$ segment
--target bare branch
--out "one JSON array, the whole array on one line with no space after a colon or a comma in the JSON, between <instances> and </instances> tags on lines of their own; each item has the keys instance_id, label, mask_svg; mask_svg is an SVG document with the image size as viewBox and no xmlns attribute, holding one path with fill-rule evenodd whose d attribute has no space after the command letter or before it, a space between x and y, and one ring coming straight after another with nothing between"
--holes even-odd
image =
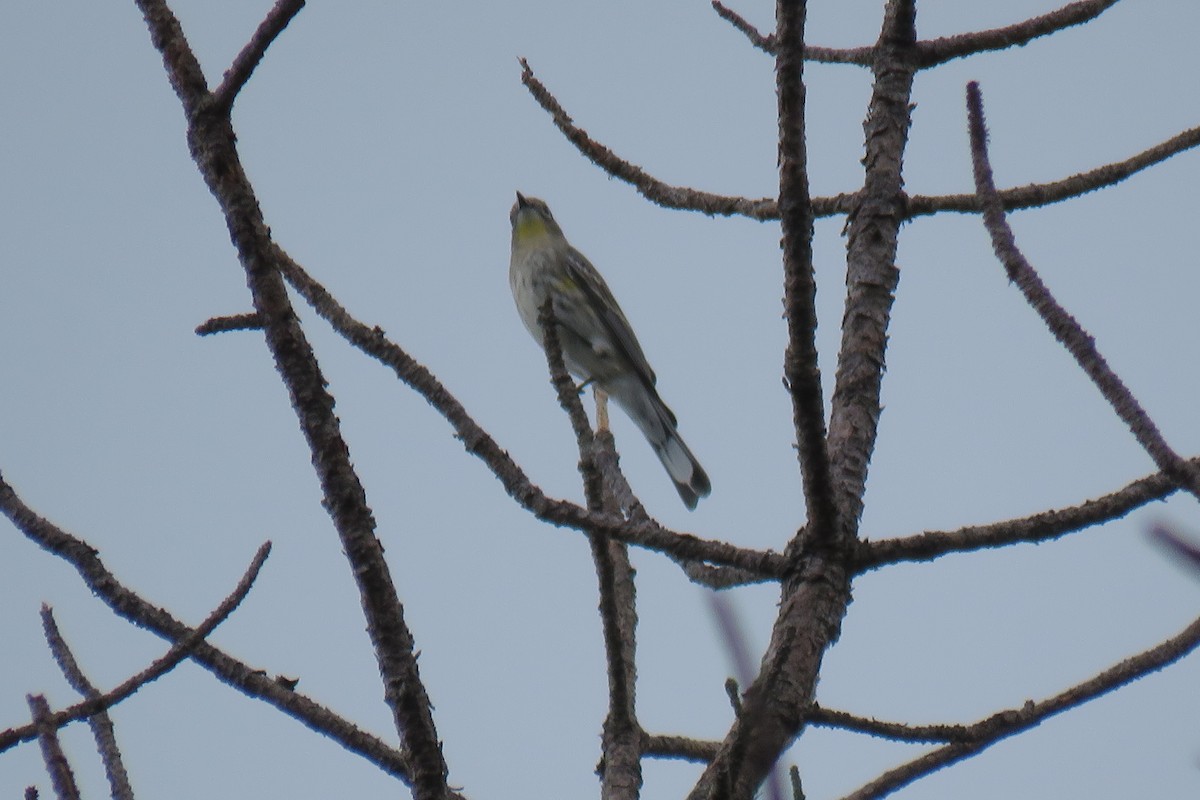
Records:
<instances>
[{"instance_id":1,"label":"bare branch","mask_svg":"<svg viewBox=\"0 0 1200 800\"><path fill-rule=\"evenodd\" d=\"M648 757L685 760L706 763L715 758L721 743L716 741L706 741L682 736L660 735L646 735L643 753Z\"/></svg>"},{"instance_id":2,"label":"bare branch","mask_svg":"<svg viewBox=\"0 0 1200 800\"><path fill-rule=\"evenodd\" d=\"M580 391L567 372L560 342L558 321L554 315L553 300L548 298L538 312L538 323L543 333L543 343L552 382L560 405L567 414L575 434L580 455L579 469L584 481L585 496L590 510L602 510L604 506L604 489L603 480L594 458L595 448L594 436L580 398Z\"/></svg>"},{"instance_id":3,"label":"bare branch","mask_svg":"<svg viewBox=\"0 0 1200 800\"><path fill-rule=\"evenodd\" d=\"M602 796L608 800L636 800L642 783L641 764L641 730L635 714L636 652L636 597L632 566L624 543L614 541L603 532L589 531L587 535L597 575L599 599L608 680L609 704L603 731L601 764ZM621 514L621 504L608 487L617 483L629 491L617 468L617 459L611 433L606 430L594 436L581 402L579 390L568 375L561 348L558 322L554 315L553 300L547 298L539 311L538 320L551 377L561 406L567 412L576 435L589 511ZM600 452L607 449L605 461L611 477L608 481L600 463Z\"/></svg>"},{"instance_id":4,"label":"bare branch","mask_svg":"<svg viewBox=\"0 0 1200 800\"><path fill-rule=\"evenodd\" d=\"M1034 39L1052 34L1063 29L1090 21L1115 4L1119 0L1079 0L1049 13L1000 28L963 34L920 42L917 47L920 68L926 68L955 59L986 51L1006 49L1017 46L1023 46Z\"/></svg>"},{"instance_id":5,"label":"bare branch","mask_svg":"<svg viewBox=\"0 0 1200 800\"><path fill-rule=\"evenodd\" d=\"M70 722L105 710L129 697L146 684L167 673L191 654L208 635L235 610L248 593L270 551L270 542L260 547L250 565L236 587L200 625L174 643L166 654L146 668L103 695L95 694L76 704L47 718L49 724L58 729ZM41 732L33 726L0 732L0 753L20 741L28 741ZM66 673L69 667L60 661L60 665Z\"/></svg>"},{"instance_id":6,"label":"bare branch","mask_svg":"<svg viewBox=\"0 0 1200 800\"><path fill-rule=\"evenodd\" d=\"M1115 520L1150 502L1163 499L1179 489L1166 473L1158 472L1137 480L1114 492L1072 507L1053 509L1025 517L979 526L969 526L953 531L930 531L912 536L860 543L854 558L856 569L861 572L879 568L891 563L929 561L951 553L959 553L1023 542L1028 543L1044 542L1100 524ZM1193 459L1193 465L1200 466L1200 459Z\"/></svg>"},{"instance_id":7,"label":"bare branch","mask_svg":"<svg viewBox=\"0 0 1200 800\"><path fill-rule=\"evenodd\" d=\"M773 578L747 570L731 567L715 567L696 561L671 557L680 566L686 576L695 583L718 590L765 582Z\"/></svg>"},{"instance_id":8,"label":"bare branch","mask_svg":"<svg viewBox=\"0 0 1200 800\"><path fill-rule=\"evenodd\" d=\"M416 800L441 800L447 795L447 769L433 717L431 703L420 677L413 637L404 619L404 611L375 531L375 521L341 431L332 396L292 306L274 256L275 250L255 193L241 165L228 110L196 83L188 67L194 58L184 61L171 57L176 51L190 53L187 41L163 0L138 0L146 16L155 46L161 50L171 82L182 99L187 118L189 149L205 182L219 204L246 276L256 313L263 322L266 342L312 455L312 461L323 491L323 504L331 518L356 583L383 684L383 695L410 756L411 784Z\"/></svg>"},{"instance_id":9,"label":"bare branch","mask_svg":"<svg viewBox=\"0 0 1200 800\"><path fill-rule=\"evenodd\" d=\"M116 740L115 733L110 717L105 710L99 710L87 718L100 755L114 800L133 800L134 795ZM42 604L41 615L44 633L53 656L70 685L83 697L90 700L98 698L102 694L85 675L59 630L50 606Z\"/></svg>"},{"instance_id":10,"label":"bare branch","mask_svg":"<svg viewBox=\"0 0 1200 800\"><path fill-rule=\"evenodd\" d=\"M980 91L977 82L967 86L967 98L973 167L976 187L983 209L983 219L992 240L997 257L1032 307L1041 317L1057 340L1068 350L1161 470L1167 473L1174 481L1200 499L1200 471L1170 448L1153 422L1124 383L1109 366L1096 347L1093 339L1071 315L1057 302L1031 265L1019 251L994 185L987 149L987 138Z\"/></svg>"},{"instance_id":11,"label":"bare branch","mask_svg":"<svg viewBox=\"0 0 1200 800\"><path fill-rule=\"evenodd\" d=\"M33 720L32 726L36 732L47 771L50 776L58 800L79 800L80 796L73 772L67 760L57 736L57 727L52 723L49 705L43 695L27 695L27 700Z\"/></svg>"},{"instance_id":12,"label":"bare branch","mask_svg":"<svg viewBox=\"0 0 1200 800\"><path fill-rule=\"evenodd\" d=\"M128 589L102 562L97 551L84 541L69 534L38 515L22 502L10 485L0 475L0 511L30 540L73 566L91 591L119 616L172 642L177 642L195 632L165 611ZM230 686L247 695L265 701L314 730L334 740L347 750L360 755L389 774L407 780L407 761L404 755L375 736L363 731L328 709L207 643L202 642L194 648L192 659Z\"/></svg>"},{"instance_id":13,"label":"bare branch","mask_svg":"<svg viewBox=\"0 0 1200 800\"><path fill-rule=\"evenodd\" d=\"M939 769L979 753L1004 739L1036 726L1046 719L1113 691L1151 673L1159 670L1182 658L1200 646L1200 618L1175 637L1119 663L1092 678L1048 699L1038 702L1028 701L1020 708L1000 712L965 728L965 738L928 753L892 770L847 796L842 800L871 800L887 795Z\"/></svg>"},{"instance_id":14,"label":"bare branch","mask_svg":"<svg viewBox=\"0 0 1200 800\"><path fill-rule=\"evenodd\" d=\"M400 380L417 392L447 420L468 451L484 461L514 500L541 520L583 532L600 531L618 540L666 553L674 557L736 567L770 578L777 578L782 574L783 560L779 554L740 548L718 540L708 540L668 530L653 520L629 520L617 514L597 514L570 502L548 498L528 477L505 450L473 419L462 405L427 368L417 362L397 344L389 340L381 328L368 326L352 317L326 289L280 249L276 248L278 264L286 279L318 314L353 346L392 369Z\"/></svg>"},{"instance_id":15,"label":"bare branch","mask_svg":"<svg viewBox=\"0 0 1200 800\"><path fill-rule=\"evenodd\" d=\"M267 49L305 5L305 0L277 0L276 4L260 24L248 43L235 58L229 70L224 74L223 81L213 94L219 113L226 114L231 107L237 95L244 86L263 57Z\"/></svg>"},{"instance_id":16,"label":"bare branch","mask_svg":"<svg viewBox=\"0 0 1200 800\"><path fill-rule=\"evenodd\" d=\"M919 743L938 743L958 741L970 738L970 728L962 725L912 725L904 723L889 722L859 716L814 705L806 714L807 721L812 725L853 731L896 741Z\"/></svg>"},{"instance_id":17,"label":"bare branch","mask_svg":"<svg viewBox=\"0 0 1200 800\"><path fill-rule=\"evenodd\" d=\"M764 35L740 15L726 6L719 0L712 0L712 6L719 16L745 35L754 46L770 54L775 54L775 34Z\"/></svg>"},{"instance_id":18,"label":"bare branch","mask_svg":"<svg viewBox=\"0 0 1200 800\"><path fill-rule=\"evenodd\" d=\"M1089 192L1114 185L1149 167L1160 163L1175 155L1200 145L1200 127L1194 127L1131 157L1123 161L1106 164L1092 170L1049 183L1032 184L998 191L1004 210L1012 210L1039 207L1080 196ZM907 216L911 218L945 211L977 214L981 210L976 193L940 196L913 196L908 199Z\"/></svg>"},{"instance_id":19,"label":"bare branch","mask_svg":"<svg viewBox=\"0 0 1200 800\"><path fill-rule=\"evenodd\" d=\"M525 59L520 59L522 70L522 80L534 98L551 116L555 125L582 154L610 175L631 184L650 201L664 207L701 212L710 215L739 215L761 220L773 219L777 212L774 200L767 198L757 200L713 194L690 188L671 186L646 173L643 169L615 155L610 149L590 138L584 130L576 126L555 98L535 76Z\"/></svg>"},{"instance_id":20,"label":"bare branch","mask_svg":"<svg viewBox=\"0 0 1200 800\"><path fill-rule=\"evenodd\" d=\"M838 533L843 542L854 540L861 515L868 469L876 441L881 410L880 397L886 362L887 331L900 273L895 264L900 226L904 220L903 159L911 124L911 102L914 73L913 54L916 39L914 3L909 0L889 0L881 33L875 48L874 81L864 129L866 137L865 176L858 207L847 219L847 286L837 370L829 429L829 450L834 472L834 490L843 531Z\"/></svg>"},{"instance_id":21,"label":"bare branch","mask_svg":"<svg viewBox=\"0 0 1200 800\"><path fill-rule=\"evenodd\" d=\"M812 246L814 220L810 201L806 141L806 90L803 82L805 3L777 5L777 41L776 78L778 131L779 205L781 219L784 280L784 310L789 335L784 358L784 376L791 400L808 525L801 531L816 542L829 543L837 537L838 516L826 436L823 392L816 343L816 290ZM798 556L799 549L789 545L789 556ZM792 544L804 537L798 534Z\"/></svg>"},{"instance_id":22,"label":"bare branch","mask_svg":"<svg viewBox=\"0 0 1200 800\"><path fill-rule=\"evenodd\" d=\"M243 314L211 318L197 327L194 332L199 336L211 335L217 333L244 330L264 330L263 322L257 313Z\"/></svg>"}]
</instances>

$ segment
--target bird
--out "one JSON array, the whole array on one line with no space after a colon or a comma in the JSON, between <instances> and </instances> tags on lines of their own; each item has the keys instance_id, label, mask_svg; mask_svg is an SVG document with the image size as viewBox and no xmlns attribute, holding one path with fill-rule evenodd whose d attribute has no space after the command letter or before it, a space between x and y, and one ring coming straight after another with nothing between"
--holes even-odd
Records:
<instances>
[{"instance_id":1,"label":"bird","mask_svg":"<svg viewBox=\"0 0 1200 800\"><path fill-rule=\"evenodd\" d=\"M711 481L678 432L677 419L658 394L656 378L627 319L603 278L587 258L570 244L544 201L518 193L510 213L512 244L509 277L511 290L522 322L543 349L545 344L538 314L547 299L551 299L564 361L568 372L606 392L638 426L666 470L687 509L694 510L700 498L710 495Z\"/></svg>"}]
</instances>

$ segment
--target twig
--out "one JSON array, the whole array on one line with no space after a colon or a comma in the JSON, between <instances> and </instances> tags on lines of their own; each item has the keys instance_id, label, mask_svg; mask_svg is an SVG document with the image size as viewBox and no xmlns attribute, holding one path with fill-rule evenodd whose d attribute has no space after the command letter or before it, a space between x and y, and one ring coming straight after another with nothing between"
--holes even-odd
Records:
<instances>
[{"instance_id":1,"label":"twig","mask_svg":"<svg viewBox=\"0 0 1200 800\"><path fill-rule=\"evenodd\" d=\"M47 771L50 776L58 800L79 800L79 791L71 768L62 749L57 736L57 727L52 723L49 705L43 695L27 695L27 700L33 720L31 727L35 729Z\"/></svg>"},{"instance_id":2,"label":"twig","mask_svg":"<svg viewBox=\"0 0 1200 800\"><path fill-rule=\"evenodd\" d=\"M948 554L961 553L1022 542L1035 543L1047 541L1117 519L1150 502L1163 499L1179 489L1165 472L1157 472L1132 482L1116 491L1076 506L1039 512L1030 516L979 526L969 526L953 531L929 531L916 535L885 540L859 542L854 559L856 571L863 572L898 562L927 562ZM1200 460L1193 459L1193 465L1200 465Z\"/></svg>"},{"instance_id":3,"label":"twig","mask_svg":"<svg viewBox=\"0 0 1200 800\"><path fill-rule=\"evenodd\" d=\"M976 188L983 208L983 221L991 237L996 255L1033 309L1039 314L1057 340L1068 350L1157 465L1182 487L1200 499L1200 471L1170 448L1154 423L1123 382L1109 366L1096 347L1094 340L1055 299L1032 266L1019 251L996 190L987 151L987 137L980 90L976 82L967 85L967 99L973 168Z\"/></svg>"},{"instance_id":4,"label":"twig","mask_svg":"<svg viewBox=\"0 0 1200 800\"><path fill-rule=\"evenodd\" d=\"M646 735L644 746L644 754L648 757L667 759L676 759L707 763L715 757L720 747L721 742L700 740L689 737L665 735Z\"/></svg>"},{"instance_id":5,"label":"twig","mask_svg":"<svg viewBox=\"0 0 1200 800\"><path fill-rule=\"evenodd\" d=\"M57 729L70 722L107 709L129 697L143 686L167 673L191 653L241 602L249 591L270 551L270 542L259 548L249 567L235 588L199 626L175 642L163 656L138 673L102 695L94 695L49 717L49 723ZM32 726L0 732L0 753L19 741L29 741L39 732Z\"/></svg>"},{"instance_id":6,"label":"twig","mask_svg":"<svg viewBox=\"0 0 1200 800\"><path fill-rule=\"evenodd\" d=\"M726 6L719 0L712 0L712 6L719 16L745 35L754 46L773 55L775 47L775 35L764 35L740 15Z\"/></svg>"},{"instance_id":7,"label":"twig","mask_svg":"<svg viewBox=\"0 0 1200 800\"><path fill-rule=\"evenodd\" d=\"M919 42L917 48L919 67L926 68L955 59L986 51L1007 49L1016 46L1023 46L1034 39L1052 34L1063 29L1090 21L1115 4L1119 0L1080 0L1043 15L1000 28L963 34Z\"/></svg>"},{"instance_id":8,"label":"twig","mask_svg":"<svg viewBox=\"0 0 1200 800\"><path fill-rule=\"evenodd\" d=\"M276 4L260 24L248 43L235 58L231 67L225 72L222 83L213 93L218 113L227 114L237 95L244 86L263 57L267 49L305 5L305 0L277 0Z\"/></svg>"},{"instance_id":9,"label":"twig","mask_svg":"<svg viewBox=\"0 0 1200 800\"><path fill-rule=\"evenodd\" d=\"M740 197L719 195L690 188L669 185L650 175L641 168L619 157L608 148L592 139L583 129L577 127L548 89L535 76L526 59L520 59L522 70L522 81L536 101L550 114L555 125L582 154L610 175L631 184L644 196L652 202L667 208L696 211L710 215L739 215L761 220L773 219L777 213L774 200L766 198L755 200Z\"/></svg>"},{"instance_id":10,"label":"twig","mask_svg":"<svg viewBox=\"0 0 1200 800\"><path fill-rule=\"evenodd\" d=\"M1054 182L1033 184L998 191L1004 210L1013 210L1040 207L1072 198L1116 184L1143 170L1160 163L1175 155L1200 145L1200 127L1193 127L1178 134L1170 139L1153 146L1123 161L1111 163ZM978 194L958 194L939 196L913 196L908 199L906 214L910 218L942 212L978 213L980 209Z\"/></svg>"},{"instance_id":11,"label":"twig","mask_svg":"<svg viewBox=\"0 0 1200 800\"><path fill-rule=\"evenodd\" d=\"M97 551L86 542L69 534L38 515L20 500L10 485L0 476L0 511L31 541L70 564L77 570L86 586L119 616L172 642L177 642L195 632L161 608L147 601L126 587L102 562ZM358 754L389 774L407 780L407 762L404 755L375 736L361 730L340 716L309 698L278 683L263 672L232 657L205 641L195 647L192 659L232 687L245 694L262 700L337 742L348 751Z\"/></svg>"},{"instance_id":12,"label":"twig","mask_svg":"<svg viewBox=\"0 0 1200 800\"><path fill-rule=\"evenodd\" d=\"M855 715L814 705L806 714L807 721L814 726L825 727L853 731L891 740L915 743L941 743L959 741L970 738L970 727L953 724L927 725L913 725L904 723L890 722Z\"/></svg>"},{"instance_id":13,"label":"twig","mask_svg":"<svg viewBox=\"0 0 1200 800\"><path fill-rule=\"evenodd\" d=\"M1200 643L1200 619L1197 619L1178 635L1152 648L1123 661L1089 679L1041 702L1028 701L1020 708L1000 712L965 728L963 739L932 751L886 773L847 796L842 800L871 800L887 795L939 769L977 754L1004 739L1034 727L1046 719L1113 691L1137 679L1165 667L1192 652Z\"/></svg>"},{"instance_id":14,"label":"twig","mask_svg":"<svg viewBox=\"0 0 1200 800\"><path fill-rule=\"evenodd\" d=\"M216 333L243 330L262 330L264 326L260 317L257 313L249 313L228 316L211 318L197 327L194 332L199 336L211 335Z\"/></svg>"},{"instance_id":15,"label":"twig","mask_svg":"<svg viewBox=\"0 0 1200 800\"><path fill-rule=\"evenodd\" d=\"M100 710L86 717L101 756L113 800L133 800L134 795L117 743L111 719L105 710ZM83 672L59 630L50 607L43 603L41 612L44 634L53 656L70 685L86 699L93 700L101 696L101 692L91 682Z\"/></svg>"}]
</instances>

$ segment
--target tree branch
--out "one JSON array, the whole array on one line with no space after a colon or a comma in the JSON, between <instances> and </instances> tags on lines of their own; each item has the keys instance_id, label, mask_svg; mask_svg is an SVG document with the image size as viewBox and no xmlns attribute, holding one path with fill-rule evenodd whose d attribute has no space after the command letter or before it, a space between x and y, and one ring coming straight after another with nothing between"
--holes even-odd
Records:
<instances>
[{"instance_id":1,"label":"tree branch","mask_svg":"<svg viewBox=\"0 0 1200 800\"><path fill-rule=\"evenodd\" d=\"M849 580L842 563L845 558L828 546L837 536L826 530L817 535L797 537L826 545L802 553L803 559L789 551L788 574L783 584L780 608L759 675L743 696L742 709L690 795L690 800L721 798L744 800L751 798L803 723L802 711L811 704L823 654L838 634L849 598ZM781 138L781 211L788 222L785 228L785 269L788 281L804 279L791 273L806 263L803 239L811 222L803 197L803 148L793 137L803 132L802 121L786 117L803 113L802 65L804 53L805 2L778 0L776 7L776 38L779 45L776 68ZM800 299L799 283L788 287L788 302ZM895 21L891 10L884 28L889 34ZM810 519L810 526L829 524L828 519ZM790 228L793 241L786 239Z\"/></svg>"},{"instance_id":2,"label":"tree branch","mask_svg":"<svg viewBox=\"0 0 1200 800\"><path fill-rule=\"evenodd\" d=\"M225 72L222 83L213 93L218 114L228 114L236 97L263 58L267 49L305 5L305 0L277 0L276 4L260 24L248 43L236 57L229 70Z\"/></svg>"},{"instance_id":3,"label":"tree branch","mask_svg":"<svg viewBox=\"0 0 1200 800\"><path fill-rule=\"evenodd\" d=\"M599 769L602 781L601 796L605 800L636 800L642 784L641 763L641 731L635 712L636 657L636 600L632 568L625 545L600 532L588 530L587 535L597 576L609 695L608 711L603 728L601 765ZM552 300L547 299L539 311L538 320L551 377L560 404L569 417L576 436L589 511L622 514L621 504L608 487L614 483L625 484L617 469L617 460L611 432L593 433L582 405L579 390L569 376L564 362ZM605 459L607 470L601 468L602 439L608 445ZM606 472L614 476L617 481L606 481Z\"/></svg>"},{"instance_id":4,"label":"tree branch","mask_svg":"<svg viewBox=\"0 0 1200 800\"><path fill-rule=\"evenodd\" d=\"M1167 473L1174 481L1200 499L1200 471L1169 447L1155 424L1123 382L1109 366L1096 347L1094 340L1055 299L1032 266L1019 251L995 187L987 150L987 135L978 83L970 82L966 88L973 167L976 187L983 210L983 219L991 238L996 255L1031 306L1041 317L1057 340L1068 350L1161 470Z\"/></svg>"},{"instance_id":5,"label":"tree branch","mask_svg":"<svg viewBox=\"0 0 1200 800\"><path fill-rule=\"evenodd\" d=\"M148 602L124 586L102 562L97 551L84 541L67 533L40 516L22 502L10 485L0 475L0 510L29 540L74 566L89 589L120 617L169 641L178 642L196 632L159 607ZM349 751L360 755L386 772L404 780L408 779L406 756L373 735L366 733L333 712L270 678L265 673L238 660L202 641L193 650L192 659L239 692L265 701L314 730L332 739Z\"/></svg>"},{"instance_id":6,"label":"tree branch","mask_svg":"<svg viewBox=\"0 0 1200 800\"><path fill-rule=\"evenodd\" d=\"M33 720L31 727L36 731L47 772L50 776L58 800L79 800L80 796L73 772L62 748L57 735L57 727L52 724L49 706L43 695L27 695L27 700Z\"/></svg>"},{"instance_id":7,"label":"tree branch","mask_svg":"<svg viewBox=\"0 0 1200 800\"><path fill-rule=\"evenodd\" d=\"M1054 182L1034 184L1002 190L998 193L1005 211L1039 207L1080 196L1089 192L1114 185L1149 167L1160 163L1175 155L1200 145L1200 127L1194 127L1120 162L1111 163ZM966 213L979 213L980 207L977 193L939 196L912 196L907 200L907 217L912 218L946 211Z\"/></svg>"},{"instance_id":8,"label":"tree branch","mask_svg":"<svg viewBox=\"0 0 1200 800\"><path fill-rule=\"evenodd\" d=\"M777 5L777 39L776 78L778 130L779 196L782 236L781 244L784 275L784 308L789 338L784 357L784 376L791 399L807 518L806 535L818 541L831 542L836 538L837 510L832 484L830 456L827 448L823 393L816 343L816 289L812 249L813 223L807 171L805 87L803 82L805 3Z\"/></svg>"},{"instance_id":9,"label":"tree branch","mask_svg":"<svg viewBox=\"0 0 1200 800\"><path fill-rule=\"evenodd\" d=\"M264 324L265 338L308 444L323 493L323 503L335 526L359 590L362 606L384 687L384 697L410 756L412 787L416 800L441 800L447 795L447 768L432 716L431 705L419 673L413 639L375 531L375 522L361 483L355 471L321 369L297 319L273 256L274 250L258 201L240 162L228 109L177 63L195 63L183 33L163 0L137 0L149 23L153 41L163 54L168 73L187 114L189 146L199 171L220 206L246 276L256 313ZM187 53L187 58L170 58L175 53Z\"/></svg>"},{"instance_id":10,"label":"tree branch","mask_svg":"<svg viewBox=\"0 0 1200 800\"><path fill-rule=\"evenodd\" d=\"M651 202L667 208L696 211L710 215L739 215L761 220L773 219L777 213L774 200L769 199L751 200L740 197L719 195L690 188L669 185L650 175L641 168L615 155L610 149L590 138L586 132L574 124L571 118L548 90L534 75L527 61L521 58L522 81L536 101L550 114L555 125L582 154L610 175L632 185Z\"/></svg>"},{"instance_id":11,"label":"tree branch","mask_svg":"<svg viewBox=\"0 0 1200 800\"><path fill-rule=\"evenodd\" d=\"M987 51L1002 50L1024 45L1037 38L1049 35L1066 28L1091 21L1115 4L1119 0L1079 0L1049 13L1004 27L919 42L917 48L919 68L927 68L955 59Z\"/></svg>"},{"instance_id":12,"label":"tree branch","mask_svg":"<svg viewBox=\"0 0 1200 800\"><path fill-rule=\"evenodd\" d=\"M1175 637L1119 663L1092 678L1043 701L1026 703L1020 708L999 712L965 728L963 738L917 758L885 773L875 780L847 796L842 800L873 800L891 793L939 769L977 754L1006 738L1033 728L1046 719L1113 691L1135 680L1165 667L1189 654L1200 645L1200 618Z\"/></svg>"},{"instance_id":13,"label":"tree branch","mask_svg":"<svg viewBox=\"0 0 1200 800\"><path fill-rule=\"evenodd\" d=\"M88 721L105 769L113 800L133 800L134 796L127 772L123 764L111 719L105 710L101 709L88 716ZM44 634L53 656L70 685L85 699L94 700L102 694L85 675L59 630L50 607L44 603L40 609Z\"/></svg>"},{"instance_id":14,"label":"tree branch","mask_svg":"<svg viewBox=\"0 0 1200 800\"><path fill-rule=\"evenodd\" d=\"M858 208L848 217L846 298L829 434L829 448L834 470L834 488L842 527L838 539L848 543L855 538L862 511L868 469L878 433L881 388L886 359L887 331L899 276L895 261L900 226L904 219L903 158L911 124L911 97L914 73L915 8L911 2L889 1L875 56L873 90L864 127L866 136L865 177Z\"/></svg>"},{"instance_id":15,"label":"tree branch","mask_svg":"<svg viewBox=\"0 0 1200 800\"><path fill-rule=\"evenodd\" d=\"M168 672L190 655L203 640L237 608L248 593L270 551L270 542L260 547L247 570L235 588L200 625L175 642L165 654L145 669L124 681L105 694L94 693L79 703L47 717L45 722L57 729L72 721L104 711L129 697L146 684L155 680ZM11 729L0 734L0 753L21 741L28 741L41 732L35 724L24 728ZM61 650L52 646L59 664L66 674L73 666L76 673L79 669L72 658L60 659Z\"/></svg>"},{"instance_id":16,"label":"tree branch","mask_svg":"<svg viewBox=\"0 0 1200 800\"><path fill-rule=\"evenodd\" d=\"M860 542L857 546L854 561L856 572L865 572L890 564L904 562L928 562L947 554L967 552L1018 543L1036 543L1048 541L1097 525L1113 521L1150 502L1165 499L1179 488L1165 472L1158 472L1132 482L1117 491L1072 507L1048 510L1025 517L979 526L967 526L954 531L929 531L916 535L884 540ZM1200 459L1192 459L1193 466L1200 467Z\"/></svg>"},{"instance_id":17,"label":"tree branch","mask_svg":"<svg viewBox=\"0 0 1200 800\"><path fill-rule=\"evenodd\" d=\"M968 726L950 724L930 725L912 725L904 723L889 722L859 716L814 705L806 714L807 721L810 725L853 731L895 741L918 743L939 743L957 741L970 738L970 730Z\"/></svg>"}]
</instances>

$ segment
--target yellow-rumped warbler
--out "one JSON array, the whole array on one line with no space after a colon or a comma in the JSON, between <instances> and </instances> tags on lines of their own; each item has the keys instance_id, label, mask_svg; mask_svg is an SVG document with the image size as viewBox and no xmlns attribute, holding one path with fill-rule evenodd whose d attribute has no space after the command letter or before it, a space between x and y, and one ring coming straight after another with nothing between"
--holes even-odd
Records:
<instances>
[{"instance_id":1,"label":"yellow-rumped warbler","mask_svg":"<svg viewBox=\"0 0 1200 800\"><path fill-rule=\"evenodd\" d=\"M522 321L540 345L545 346L537 315L547 299L551 297L566 369L586 381L594 382L618 403L642 431L668 473L687 508L694 509L699 498L711 493L710 480L677 432L677 419L662 401L656 389L656 379L627 320L600 274L581 253L569 244L544 201L518 194L510 215L513 230L509 280Z\"/></svg>"}]
</instances>

